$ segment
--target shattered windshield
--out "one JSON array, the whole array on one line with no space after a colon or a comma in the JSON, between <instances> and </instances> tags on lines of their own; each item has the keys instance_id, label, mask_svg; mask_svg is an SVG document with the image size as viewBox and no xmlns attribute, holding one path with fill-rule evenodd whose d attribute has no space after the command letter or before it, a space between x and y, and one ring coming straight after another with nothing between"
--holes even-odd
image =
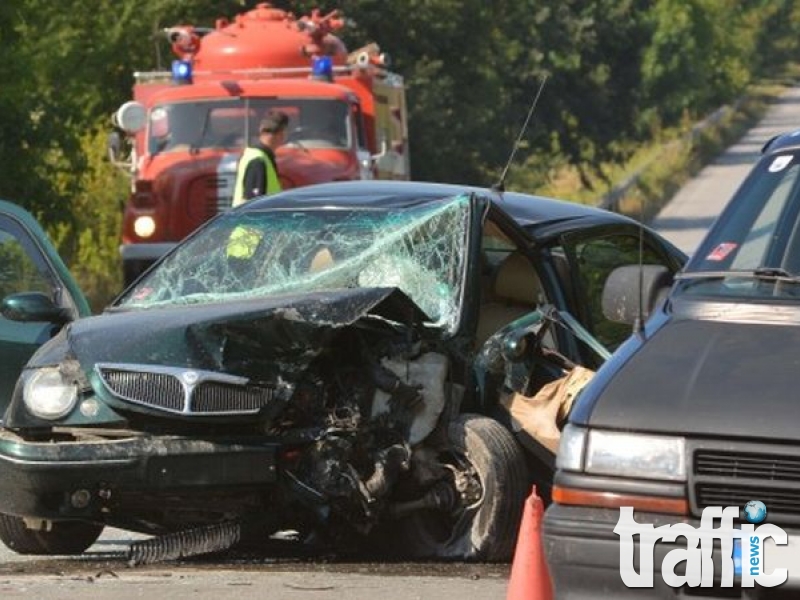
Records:
<instances>
[{"instance_id":1,"label":"shattered windshield","mask_svg":"<svg viewBox=\"0 0 800 600\"><path fill-rule=\"evenodd\" d=\"M407 295L429 316L431 324L453 332L458 325L467 257L469 210L469 196L460 197L397 209L288 209L229 213L222 216L181 246L152 272L119 299L117 306L143 308L168 305L222 302L241 299L337 290L345 288L397 287Z\"/></svg>"},{"instance_id":2,"label":"shattered windshield","mask_svg":"<svg viewBox=\"0 0 800 600\"><path fill-rule=\"evenodd\" d=\"M680 290L684 295L721 296L744 298L800 298L800 153L784 152L763 158L744 182L688 264L685 272L678 277L682 280Z\"/></svg>"},{"instance_id":3,"label":"shattered windshield","mask_svg":"<svg viewBox=\"0 0 800 600\"><path fill-rule=\"evenodd\" d=\"M222 99L165 103L154 107L149 116L148 135L148 149L151 154L166 152L181 152L210 148L240 149L258 142L259 123L271 110L279 110L285 113L289 118L287 143L296 143L305 148L350 148L352 139L350 108L346 102L332 99L294 98L228 98Z\"/></svg>"}]
</instances>

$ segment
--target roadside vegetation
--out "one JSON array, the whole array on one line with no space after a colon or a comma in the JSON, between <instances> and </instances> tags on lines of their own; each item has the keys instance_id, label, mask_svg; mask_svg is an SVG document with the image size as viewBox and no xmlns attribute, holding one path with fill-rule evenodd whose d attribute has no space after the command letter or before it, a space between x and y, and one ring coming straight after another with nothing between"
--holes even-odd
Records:
<instances>
[{"instance_id":1,"label":"roadside vegetation","mask_svg":"<svg viewBox=\"0 0 800 600\"><path fill-rule=\"evenodd\" d=\"M640 144L632 151L629 160L602 166L608 178L594 178L590 185L585 185L573 166L568 165L559 170L550 180L536 191L541 194L604 207L647 222L653 218L688 180L761 120L771 105L800 80L800 64L792 63L782 66L781 71L759 79L747 87L741 96L721 106L699 121L690 120L688 115L684 122Z\"/></svg>"},{"instance_id":2,"label":"roadside vegetation","mask_svg":"<svg viewBox=\"0 0 800 600\"><path fill-rule=\"evenodd\" d=\"M489 185L498 180L543 77L548 80L506 183L508 188L597 204L635 175L636 180L614 204L624 212L651 214L692 173L759 118L768 104L796 74L788 68L800 57L800 6L792 0L543 0L531 2L512 0L418 0L276 1L271 4L303 14L318 6L323 12L340 7L352 24L341 36L352 50L373 40L392 56L392 69L404 76L408 92L412 173L414 179ZM104 149L112 112L129 97L134 71L166 68L173 57L160 30L182 22L212 27L216 18L234 15L257 5L255 0L122 0L109 3L88 3L77 1L17 0L0 4L0 72L4 83L0 99L0 197L26 206L41 219L97 310L112 298L122 284L118 252L121 205L128 191L127 177L107 161ZM711 114L721 118L692 137L691 128Z\"/></svg>"}]
</instances>

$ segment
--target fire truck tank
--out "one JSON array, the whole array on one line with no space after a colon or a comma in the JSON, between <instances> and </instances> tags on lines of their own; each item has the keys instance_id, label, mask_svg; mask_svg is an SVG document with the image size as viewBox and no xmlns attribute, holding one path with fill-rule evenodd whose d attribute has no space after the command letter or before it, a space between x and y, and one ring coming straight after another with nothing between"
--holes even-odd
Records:
<instances>
[{"instance_id":1,"label":"fire truck tank","mask_svg":"<svg viewBox=\"0 0 800 600\"><path fill-rule=\"evenodd\" d=\"M296 19L293 14L273 7L266 3L262 3L252 10L236 16L234 21L218 20L215 30L204 36L194 57L194 67L197 73L230 71L232 64L238 70L258 69L307 68L313 55L329 55L334 65L344 65L347 59L347 49L341 40L329 32L328 21L316 14L309 19Z\"/></svg>"}]
</instances>

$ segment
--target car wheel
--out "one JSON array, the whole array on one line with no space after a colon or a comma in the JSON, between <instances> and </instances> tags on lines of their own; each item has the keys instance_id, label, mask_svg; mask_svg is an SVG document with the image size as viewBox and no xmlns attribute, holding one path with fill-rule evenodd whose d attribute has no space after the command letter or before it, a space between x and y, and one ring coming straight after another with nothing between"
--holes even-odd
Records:
<instances>
[{"instance_id":1,"label":"car wheel","mask_svg":"<svg viewBox=\"0 0 800 600\"><path fill-rule=\"evenodd\" d=\"M442 464L453 470L457 489L461 500L457 509L449 512L438 510L419 511L400 523L397 532L403 554L411 557L484 561L507 561L512 557L525 499L530 485L524 454L512 434L496 420L482 416L464 414L449 424L448 435L452 450L441 455Z\"/></svg>"},{"instance_id":2,"label":"car wheel","mask_svg":"<svg viewBox=\"0 0 800 600\"><path fill-rule=\"evenodd\" d=\"M50 530L33 530L26 527L22 518L10 515L0 514L0 540L10 549L19 554L32 555L73 555L80 554L90 547L98 538L104 529L103 525L81 521L61 521L53 522Z\"/></svg>"}]
</instances>

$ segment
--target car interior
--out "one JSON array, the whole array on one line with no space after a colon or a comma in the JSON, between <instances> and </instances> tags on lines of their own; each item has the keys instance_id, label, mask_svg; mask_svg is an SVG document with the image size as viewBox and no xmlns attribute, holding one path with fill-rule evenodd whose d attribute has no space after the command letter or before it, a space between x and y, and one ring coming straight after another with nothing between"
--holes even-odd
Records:
<instances>
[{"instance_id":1,"label":"car interior","mask_svg":"<svg viewBox=\"0 0 800 600\"><path fill-rule=\"evenodd\" d=\"M535 310L544 295L539 277L529 260L517 250L508 254L494 271L483 276L490 281L484 286L485 292L481 306L476 335L476 340L479 346L502 327Z\"/></svg>"}]
</instances>

